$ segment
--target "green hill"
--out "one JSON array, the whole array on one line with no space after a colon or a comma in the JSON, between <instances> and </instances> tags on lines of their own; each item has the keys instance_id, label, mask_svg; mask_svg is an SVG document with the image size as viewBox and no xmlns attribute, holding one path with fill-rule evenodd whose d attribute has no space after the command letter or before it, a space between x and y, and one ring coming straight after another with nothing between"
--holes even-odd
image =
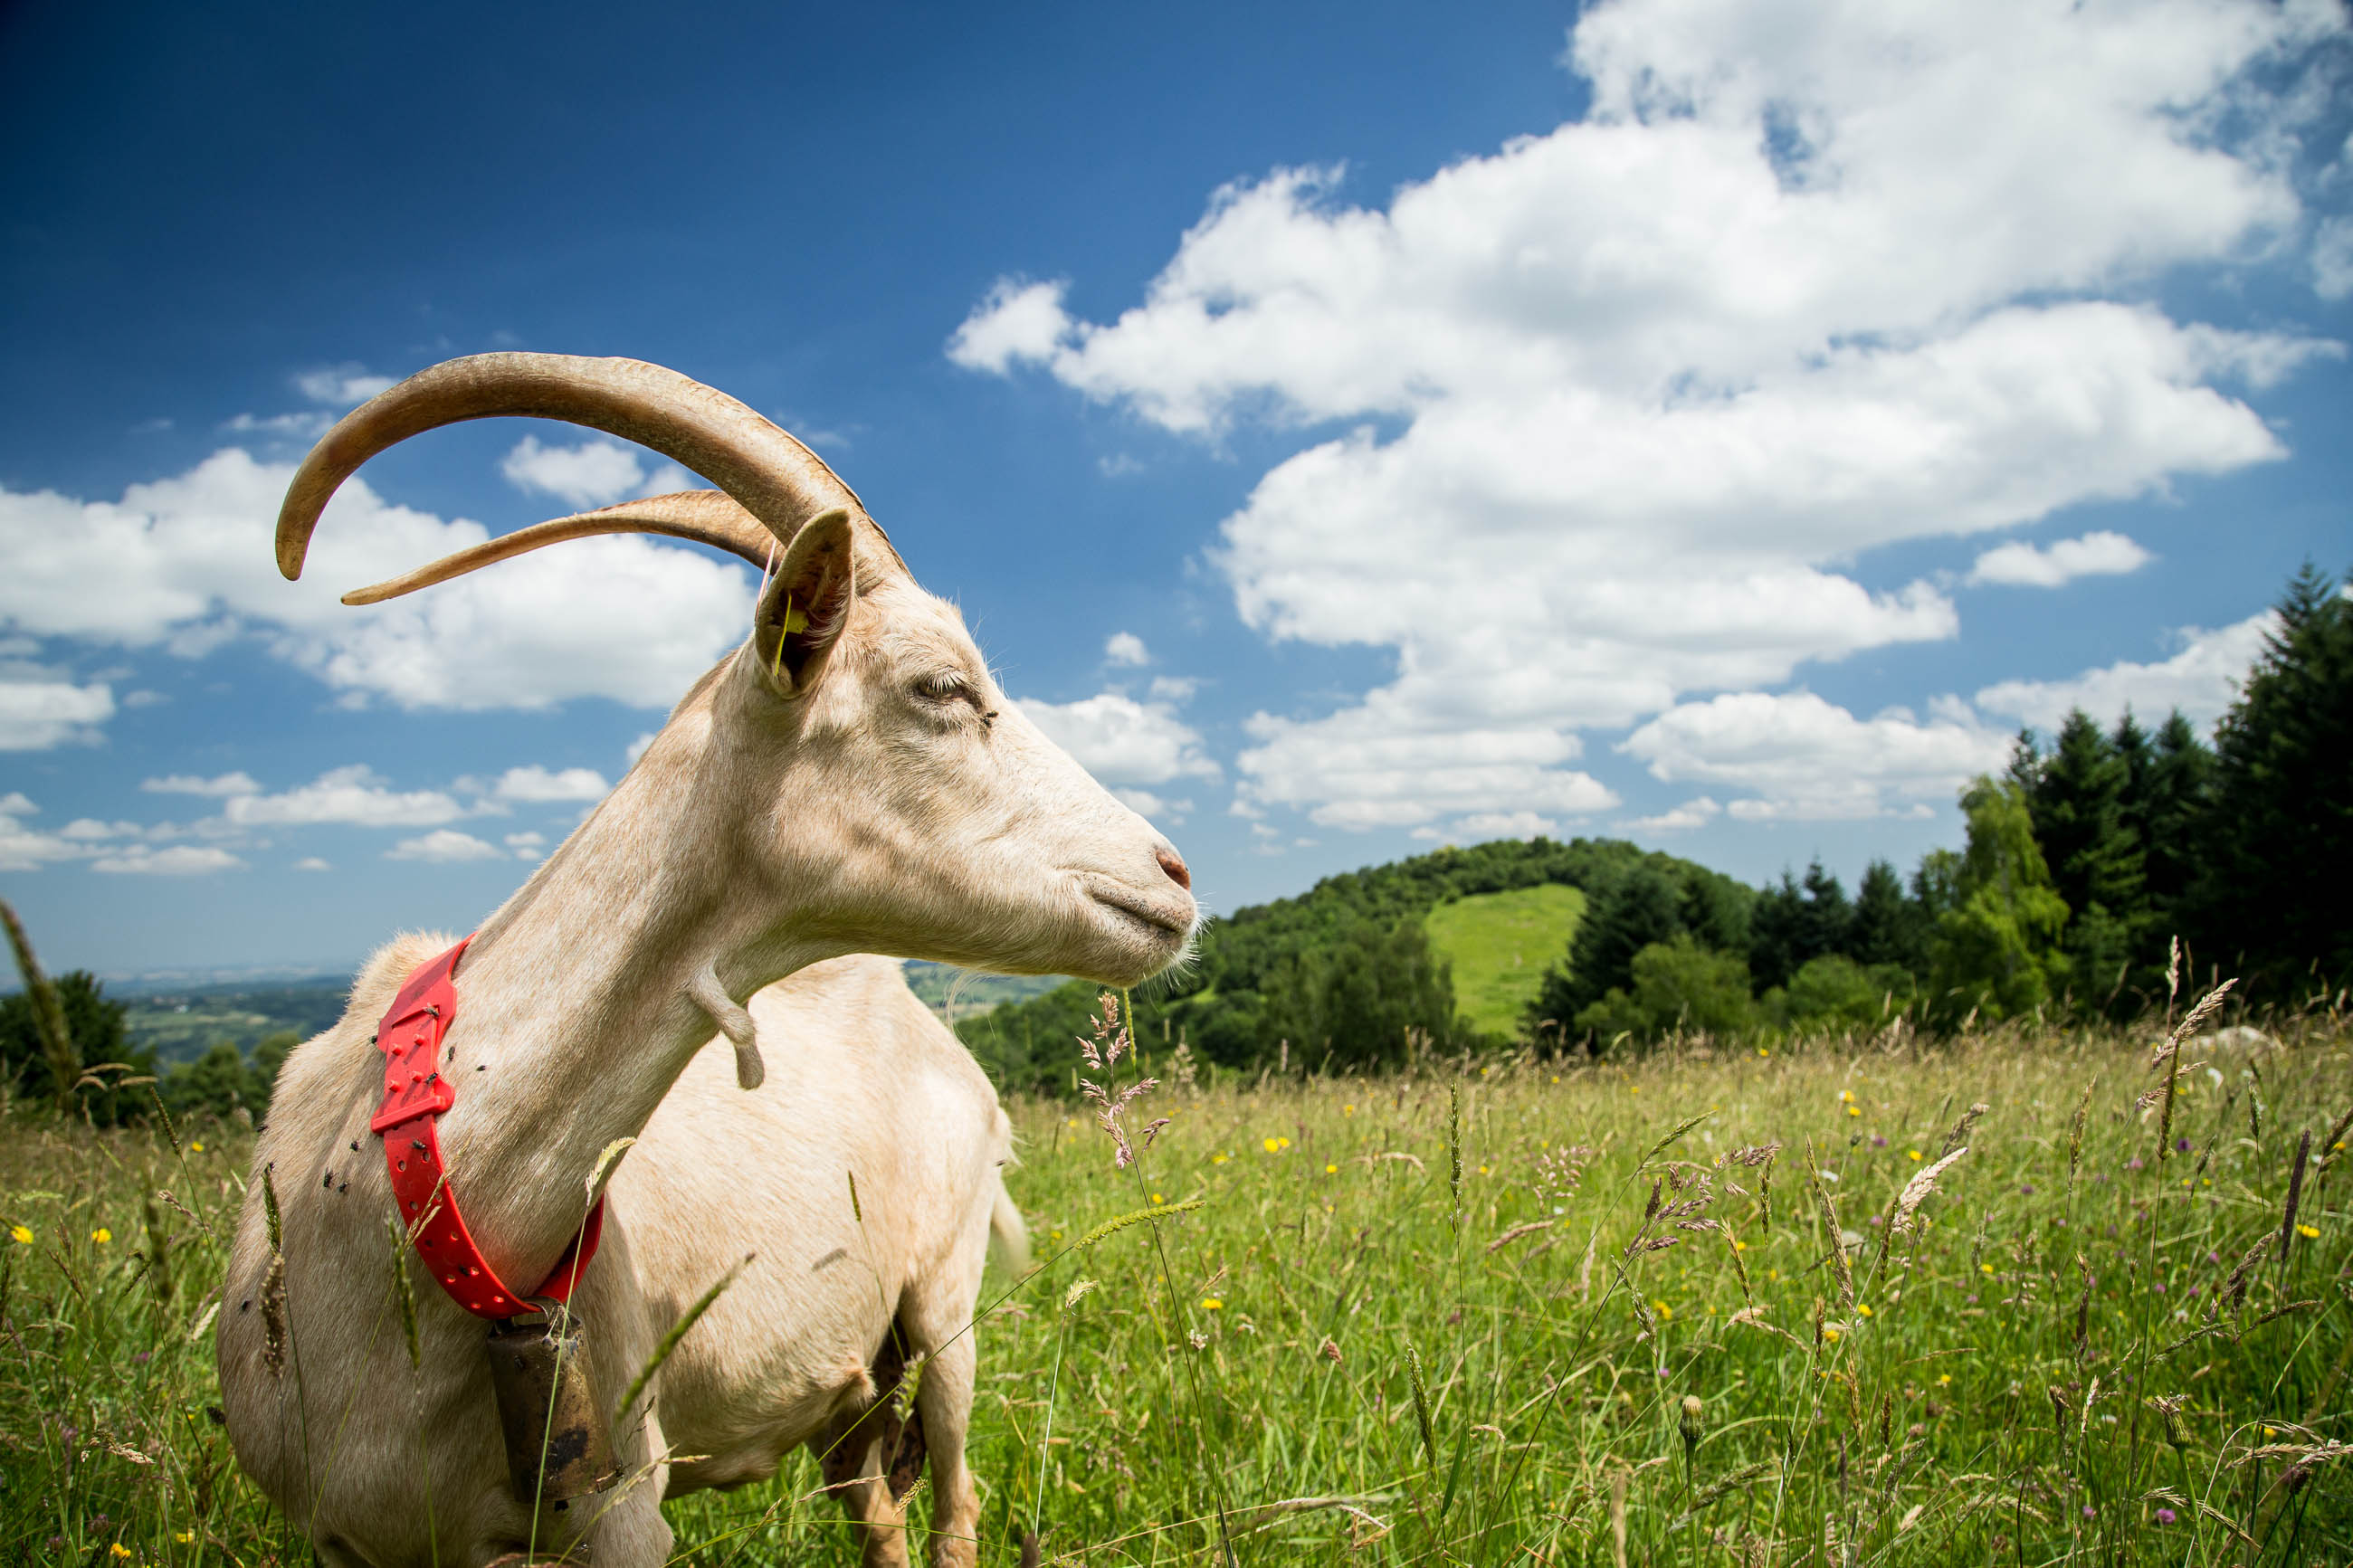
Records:
<instances>
[{"instance_id":1,"label":"green hill","mask_svg":"<svg viewBox=\"0 0 2353 1568\"><path fill-rule=\"evenodd\" d=\"M1516 1033L1525 1008L1538 994L1544 971L1566 953L1587 901L1583 891L1563 884L1545 884L1528 888L1472 896L1439 906L1424 921L1432 947L1451 963L1457 1007L1476 1031L1509 1037Z\"/></svg>"}]
</instances>

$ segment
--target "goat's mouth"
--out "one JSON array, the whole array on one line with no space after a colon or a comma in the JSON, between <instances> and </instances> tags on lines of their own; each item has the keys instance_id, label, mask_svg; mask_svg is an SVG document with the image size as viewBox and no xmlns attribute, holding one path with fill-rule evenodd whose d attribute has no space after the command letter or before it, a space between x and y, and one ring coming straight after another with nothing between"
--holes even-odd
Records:
<instances>
[{"instance_id":1,"label":"goat's mouth","mask_svg":"<svg viewBox=\"0 0 2353 1568\"><path fill-rule=\"evenodd\" d=\"M1155 899L1124 883L1098 874L1082 876L1082 886L1090 900L1150 931L1162 945L1179 944L1190 936L1197 916L1190 898L1178 900Z\"/></svg>"}]
</instances>

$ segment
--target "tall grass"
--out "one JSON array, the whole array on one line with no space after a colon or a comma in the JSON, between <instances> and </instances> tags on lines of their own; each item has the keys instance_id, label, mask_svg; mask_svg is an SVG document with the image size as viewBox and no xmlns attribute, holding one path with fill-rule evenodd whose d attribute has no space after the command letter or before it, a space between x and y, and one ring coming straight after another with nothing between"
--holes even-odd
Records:
<instances>
[{"instance_id":1,"label":"tall grass","mask_svg":"<svg viewBox=\"0 0 2353 1568\"><path fill-rule=\"evenodd\" d=\"M1008 1180L1034 1228L1037 1271L988 1283L971 1458L985 1489L983 1558L1012 1563L1034 1521L1044 1561L1444 1563L2333 1563L2353 1560L2353 1308L2343 1120L2353 1109L2353 1027L2335 1015L2302 1019L2273 1042L2209 1038L2153 1064L2162 1032L2008 1030L1953 1043L1819 1041L1762 1054L1687 1042L1637 1062L1427 1061L1403 1076L1195 1080L1159 1058L1150 1114L1173 1118L1127 1170L1086 1110L1050 1101L1014 1105L1023 1163ZM45 1563L306 1562L309 1551L236 1474L216 1423L207 1319L246 1147L234 1127L93 1131L17 1110L1 1138L0 1294L0 1554ZM854 1561L855 1542L805 1457L767 1485L668 1504L682 1560L715 1563ZM1200 1205L1080 1242L1124 1213Z\"/></svg>"}]
</instances>

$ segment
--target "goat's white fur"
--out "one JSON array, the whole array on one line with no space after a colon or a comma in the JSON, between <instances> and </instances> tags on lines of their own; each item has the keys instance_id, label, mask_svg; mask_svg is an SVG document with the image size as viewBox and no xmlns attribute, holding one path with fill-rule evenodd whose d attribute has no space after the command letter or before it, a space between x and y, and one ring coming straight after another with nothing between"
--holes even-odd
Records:
<instances>
[{"instance_id":1,"label":"goat's white fur","mask_svg":"<svg viewBox=\"0 0 2353 1568\"><path fill-rule=\"evenodd\" d=\"M479 1565L526 1545L616 1568L655 1568L670 1546L658 1506L678 1452L681 1486L747 1479L870 1396L868 1369L894 1312L932 1359L922 1394L940 1520L970 1517L960 1446L973 1337L964 1328L989 1218L1011 1212L995 1175L1004 1134L971 1061L876 961L826 961L881 952L1000 970L1138 982L1181 952L1196 912L1173 849L1004 700L952 606L922 591L861 511L833 510L789 532L746 644L698 683L610 796L478 931L455 977L459 1003L442 1068L459 1091L439 1129L452 1191L486 1259L516 1289L543 1279L583 1223L585 1181L613 1140L639 1137L613 1178L604 1243L575 1296L598 1397L616 1400L681 1307L745 1252L758 1257L662 1370L653 1415L615 1433L617 1457L649 1481L535 1517L511 1495L481 1348L483 1326L418 1277L422 1369L411 1372L391 1310L390 1194L380 1142L366 1131L383 1080L370 1033L405 974L445 942L405 937L371 960L339 1025L297 1049L282 1071L232 1251L216 1339L225 1410L239 1461L337 1566ZM746 408L647 365L489 355L426 373L348 416L298 472L280 546L290 576L332 484L385 439L455 418L553 408L723 472L762 520L838 480ZM282 1207L289 1360L281 1375L264 1364L265 1169ZM857 1290L807 1274L847 1230L849 1170L859 1169L871 1251ZM852 1488L870 1563L904 1559L892 1510ZM737 1049L738 1081L758 1082L757 1038L777 1042L776 1078L747 1095L703 1051L715 1018ZM745 551L743 517L687 497L687 534ZM935 1563L970 1563L969 1531L934 1538ZM377 596L469 568L439 563Z\"/></svg>"}]
</instances>

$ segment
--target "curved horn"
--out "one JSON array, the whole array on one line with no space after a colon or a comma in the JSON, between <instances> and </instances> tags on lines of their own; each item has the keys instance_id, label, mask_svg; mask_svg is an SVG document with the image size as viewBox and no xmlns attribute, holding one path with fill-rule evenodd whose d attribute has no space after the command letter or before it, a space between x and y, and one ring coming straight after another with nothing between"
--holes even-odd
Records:
<instances>
[{"instance_id":1,"label":"curved horn","mask_svg":"<svg viewBox=\"0 0 2353 1568\"><path fill-rule=\"evenodd\" d=\"M764 572L779 545L776 536L739 503L718 490L692 490L649 498L541 522L446 556L401 576L346 593L341 601L347 605L366 605L397 597L533 550L572 539L618 533L654 533L709 545L728 552Z\"/></svg>"},{"instance_id":2,"label":"curved horn","mask_svg":"<svg viewBox=\"0 0 2353 1568\"><path fill-rule=\"evenodd\" d=\"M667 368L625 359L501 352L451 360L420 372L353 410L313 447L290 484L275 535L278 563L284 577L298 579L320 514L341 483L370 458L409 437L452 423L494 416L545 417L599 429L658 450L713 482L780 542L789 542L805 520L838 506L871 526L855 493L804 445L739 401Z\"/></svg>"}]
</instances>

